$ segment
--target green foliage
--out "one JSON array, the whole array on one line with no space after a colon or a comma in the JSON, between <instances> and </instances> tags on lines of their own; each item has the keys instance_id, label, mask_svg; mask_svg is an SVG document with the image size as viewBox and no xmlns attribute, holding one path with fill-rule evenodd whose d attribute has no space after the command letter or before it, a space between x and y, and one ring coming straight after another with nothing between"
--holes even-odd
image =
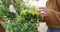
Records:
<instances>
[{"instance_id":1,"label":"green foliage","mask_svg":"<svg viewBox=\"0 0 60 32\"><path fill-rule=\"evenodd\" d=\"M36 13L36 11L33 12L33 11L27 11L27 10L21 11L20 16L19 17L14 19L14 21L11 24L10 22L7 24L6 25L5 24L3 24L3 27L5 27L6 30L6 32L38 32L38 30L37 30L37 24L39 24L39 21L41 19L41 16L39 15L39 13ZM5 25L5 26L4 25Z\"/></svg>"},{"instance_id":2,"label":"green foliage","mask_svg":"<svg viewBox=\"0 0 60 32\"><path fill-rule=\"evenodd\" d=\"M15 8L18 14L20 15L20 13L23 9L24 11L24 2L22 1L18 1L16 4Z\"/></svg>"},{"instance_id":3,"label":"green foliage","mask_svg":"<svg viewBox=\"0 0 60 32\"><path fill-rule=\"evenodd\" d=\"M2 27L5 27L6 31L7 32L38 32L37 27L37 22L36 20L33 24L32 20L30 21L29 21L22 17L19 17L15 20L14 21L12 24L10 22L4 26Z\"/></svg>"},{"instance_id":4,"label":"green foliage","mask_svg":"<svg viewBox=\"0 0 60 32\"><path fill-rule=\"evenodd\" d=\"M4 5L1 3L0 6L0 14L1 18L5 18L5 17L9 19L14 19L15 18L15 14L10 12L9 11L8 7ZM4 17L4 15L5 15L5 16Z\"/></svg>"},{"instance_id":5,"label":"green foliage","mask_svg":"<svg viewBox=\"0 0 60 32\"><path fill-rule=\"evenodd\" d=\"M0 13L0 19L6 19L7 18L5 14L1 12Z\"/></svg>"},{"instance_id":6,"label":"green foliage","mask_svg":"<svg viewBox=\"0 0 60 32\"><path fill-rule=\"evenodd\" d=\"M37 12L39 11L29 11L31 10L27 11L29 10L23 10L25 11L21 11L20 16L24 18L29 21L32 20L33 20L37 21L40 17L39 13Z\"/></svg>"},{"instance_id":7,"label":"green foliage","mask_svg":"<svg viewBox=\"0 0 60 32\"><path fill-rule=\"evenodd\" d=\"M10 7L3 5L2 1L0 5L0 16L1 18L6 19L6 18L11 21L8 21L8 23L7 24L4 24L4 23L2 25L5 28L6 32L38 32L38 30L37 30L37 24L39 24L39 21L41 19L41 16L39 15L38 8L34 6L25 6L23 0L18 0L18 1L16 0L17 2L15 3L16 4L16 6L14 6L15 7L16 11L19 14L19 17L16 18L14 13L9 12L9 9L8 9ZM11 3L10 0L5 0L8 1L8 3ZM13 21L12 20L13 20ZM12 22L11 22L12 21Z\"/></svg>"}]
</instances>

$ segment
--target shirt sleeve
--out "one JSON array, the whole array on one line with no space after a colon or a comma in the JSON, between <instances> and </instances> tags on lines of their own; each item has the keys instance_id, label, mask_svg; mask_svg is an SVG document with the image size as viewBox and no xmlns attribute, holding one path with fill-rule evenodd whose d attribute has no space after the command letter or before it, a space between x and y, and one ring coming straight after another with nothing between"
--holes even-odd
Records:
<instances>
[{"instance_id":1,"label":"shirt sleeve","mask_svg":"<svg viewBox=\"0 0 60 32\"><path fill-rule=\"evenodd\" d=\"M49 11L49 16L44 18L46 18L46 20L54 22L55 21L56 22L60 22L60 12L58 12L52 9L47 10Z\"/></svg>"}]
</instances>

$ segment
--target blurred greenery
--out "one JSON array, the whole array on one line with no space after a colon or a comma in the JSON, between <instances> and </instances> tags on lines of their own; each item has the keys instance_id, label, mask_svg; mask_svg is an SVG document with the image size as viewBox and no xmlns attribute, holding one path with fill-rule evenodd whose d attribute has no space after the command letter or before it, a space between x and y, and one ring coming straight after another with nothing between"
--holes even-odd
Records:
<instances>
[{"instance_id":1,"label":"blurred greenery","mask_svg":"<svg viewBox=\"0 0 60 32\"><path fill-rule=\"evenodd\" d=\"M1 11L0 15L2 12L6 17L6 18L11 19L15 18L14 14L15 15L16 14L9 12L9 11L8 7L3 5L1 2L0 7L0 13ZM4 17L1 15L0 16ZM4 19L4 18L3 18L3 19Z\"/></svg>"},{"instance_id":2,"label":"blurred greenery","mask_svg":"<svg viewBox=\"0 0 60 32\"><path fill-rule=\"evenodd\" d=\"M0 0L0 18L4 19L8 19L9 20L7 24L2 23L4 24L1 25L5 28L6 32L38 32L37 28L37 24L39 24L40 19L41 21L41 16L39 15L38 8L34 6L26 6L24 2L22 1L24 0ZM9 10L9 6L10 4L14 5L14 7L16 11L19 15L16 19L16 14L10 12ZM7 2L6 3L6 1L7 1ZM12 21L12 22L11 23L11 21Z\"/></svg>"}]
</instances>

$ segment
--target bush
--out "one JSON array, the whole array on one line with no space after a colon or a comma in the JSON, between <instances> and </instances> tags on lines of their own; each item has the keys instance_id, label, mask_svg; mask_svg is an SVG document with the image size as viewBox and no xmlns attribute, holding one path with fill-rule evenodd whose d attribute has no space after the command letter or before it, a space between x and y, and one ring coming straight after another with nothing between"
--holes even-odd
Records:
<instances>
[{"instance_id":1,"label":"bush","mask_svg":"<svg viewBox=\"0 0 60 32\"><path fill-rule=\"evenodd\" d=\"M35 6L25 6L24 3L22 0L17 2L17 3L15 3L16 4L16 6L14 6L16 10L16 11L20 15L16 18L14 13L9 12L9 9L8 8L10 7L6 6L1 1L0 10L1 12L0 12L0 17L6 19L7 18L9 20L7 24L4 24L4 23L2 25L5 28L6 32L38 32L38 30L37 30L37 24L39 24L40 19L41 20L41 16L39 15L38 8L35 7ZM7 1L7 0L6 1ZM3 15L3 16L2 16ZM13 20L13 21L12 20ZM12 21L12 22L11 21Z\"/></svg>"},{"instance_id":2,"label":"bush","mask_svg":"<svg viewBox=\"0 0 60 32\"><path fill-rule=\"evenodd\" d=\"M25 11L21 11L20 16L17 18L11 23L10 22L6 25L4 26L6 30L6 32L38 32L37 27L38 25L36 24L39 24L39 19L40 21L41 17L39 14L40 13L38 13L34 11L35 12L31 11L23 10Z\"/></svg>"}]
</instances>

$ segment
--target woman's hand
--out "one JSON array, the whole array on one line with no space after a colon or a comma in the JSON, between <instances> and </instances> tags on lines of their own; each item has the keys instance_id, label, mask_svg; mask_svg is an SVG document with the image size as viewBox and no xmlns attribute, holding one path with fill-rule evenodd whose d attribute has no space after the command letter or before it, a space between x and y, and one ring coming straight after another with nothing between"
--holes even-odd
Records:
<instances>
[{"instance_id":1,"label":"woman's hand","mask_svg":"<svg viewBox=\"0 0 60 32\"><path fill-rule=\"evenodd\" d=\"M41 16L49 16L49 12L47 8L42 8L44 7L40 8L39 7L39 12Z\"/></svg>"}]
</instances>

